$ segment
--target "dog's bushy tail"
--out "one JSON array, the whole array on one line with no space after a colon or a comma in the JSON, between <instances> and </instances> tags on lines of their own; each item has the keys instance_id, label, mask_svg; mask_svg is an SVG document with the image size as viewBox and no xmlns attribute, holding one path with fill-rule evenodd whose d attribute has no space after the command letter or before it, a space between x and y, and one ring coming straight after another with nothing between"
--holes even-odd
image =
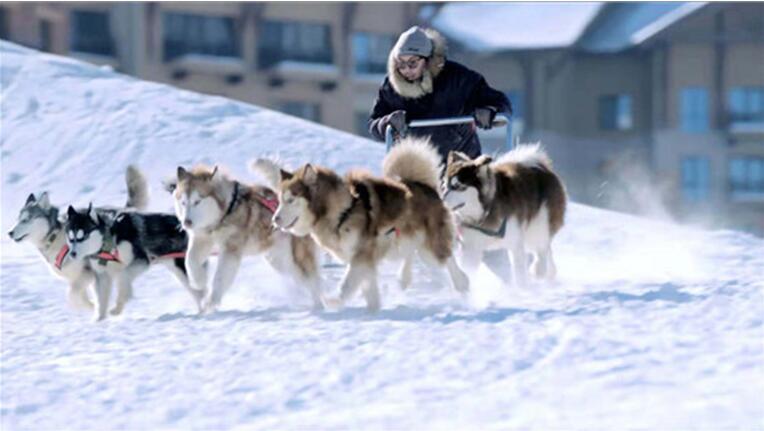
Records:
<instances>
[{"instance_id":1,"label":"dog's bushy tail","mask_svg":"<svg viewBox=\"0 0 764 431\"><path fill-rule=\"evenodd\" d=\"M439 189L441 165L441 158L438 152L430 143L429 139L407 137L403 139L393 147L383 160L383 174L388 177L408 181L416 181L431 187L435 190Z\"/></svg>"},{"instance_id":2,"label":"dog's bushy tail","mask_svg":"<svg viewBox=\"0 0 764 431\"><path fill-rule=\"evenodd\" d=\"M270 158L258 158L250 163L250 170L255 173L260 175L266 182L267 186L275 190L279 190L279 185L281 181L281 164L278 160Z\"/></svg>"},{"instance_id":3,"label":"dog's bushy tail","mask_svg":"<svg viewBox=\"0 0 764 431\"><path fill-rule=\"evenodd\" d=\"M520 144L516 147L496 160L496 163L515 163L530 167L538 166L552 171L552 164L551 160L546 152L543 148L540 142L535 143L530 143Z\"/></svg>"},{"instance_id":4,"label":"dog's bushy tail","mask_svg":"<svg viewBox=\"0 0 764 431\"><path fill-rule=\"evenodd\" d=\"M144 210L148 205L149 195L147 182L141 171L133 165L129 165L126 170L125 175L125 179L127 188L128 196L126 207L138 210Z\"/></svg>"}]
</instances>

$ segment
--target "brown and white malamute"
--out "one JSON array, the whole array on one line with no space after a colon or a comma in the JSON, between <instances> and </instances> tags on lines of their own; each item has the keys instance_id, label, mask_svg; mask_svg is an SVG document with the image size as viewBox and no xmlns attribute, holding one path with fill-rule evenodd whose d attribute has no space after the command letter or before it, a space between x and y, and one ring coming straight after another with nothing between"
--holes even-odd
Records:
<instances>
[{"instance_id":1,"label":"brown and white malamute","mask_svg":"<svg viewBox=\"0 0 764 431\"><path fill-rule=\"evenodd\" d=\"M269 188L257 185L247 185L229 178L216 168L198 167L189 171L180 166L177 170L177 182L166 184L173 192L176 214L189 236L189 245L186 258L186 264L193 286L206 292L202 308L208 312L217 308L226 290L232 285L243 256L263 253L266 259L277 271L291 277L309 289L316 308L323 308L323 302L318 271L317 247L311 238L300 238L278 230L272 226L271 219L278 204L276 193ZM208 279L206 262L215 248L219 253L218 263L211 287L207 288Z\"/></svg>"},{"instance_id":2,"label":"brown and white malamute","mask_svg":"<svg viewBox=\"0 0 764 431\"><path fill-rule=\"evenodd\" d=\"M551 245L553 237L563 225L567 199L564 185L554 172L549 158L539 145L522 145L495 160L485 155L472 159L460 152L449 153L444 184L446 202L459 218L462 241L462 263L469 271L476 270L484 250L506 249L509 253L516 285L523 286L527 279L527 252L534 255L532 270L535 275L551 280L557 275Z\"/></svg>"},{"instance_id":3,"label":"brown and white malamute","mask_svg":"<svg viewBox=\"0 0 764 431\"><path fill-rule=\"evenodd\" d=\"M340 303L344 303L362 286L368 310L379 310L380 301L377 283L377 270L379 262L388 255L402 257L401 282L404 287L411 282L411 262L416 252L427 262L447 267L452 282L457 291L464 293L469 290L469 280L454 259L453 252L456 239L455 219L439 195L440 158L436 150L425 141L408 139L395 146L383 161L384 178L362 171L352 171L343 177L327 168L306 164L293 173L282 170L271 161L263 159L255 161L254 168L273 180L279 179L280 204L272 219L275 225L298 236L311 235L320 245L349 266L341 283Z\"/></svg>"}]
</instances>

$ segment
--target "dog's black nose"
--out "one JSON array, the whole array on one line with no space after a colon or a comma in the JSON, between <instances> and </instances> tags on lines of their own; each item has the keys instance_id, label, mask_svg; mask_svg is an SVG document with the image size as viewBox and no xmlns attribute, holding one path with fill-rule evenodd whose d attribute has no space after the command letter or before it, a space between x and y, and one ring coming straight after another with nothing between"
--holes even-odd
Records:
<instances>
[{"instance_id":1,"label":"dog's black nose","mask_svg":"<svg viewBox=\"0 0 764 431\"><path fill-rule=\"evenodd\" d=\"M191 220L189 219L185 219L183 222L184 227L189 228L191 228L193 224Z\"/></svg>"},{"instance_id":2,"label":"dog's black nose","mask_svg":"<svg viewBox=\"0 0 764 431\"><path fill-rule=\"evenodd\" d=\"M7 232L9 237L12 239L14 238L12 229L11 231L9 231Z\"/></svg>"},{"instance_id":3,"label":"dog's black nose","mask_svg":"<svg viewBox=\"0 0 764 431\"><path fill-rule=\"evenodd\" d=\"M77 256L77 252L75 251L70 251L70 253L71 257L75 258Z\"/></svg>"}]
</instances>

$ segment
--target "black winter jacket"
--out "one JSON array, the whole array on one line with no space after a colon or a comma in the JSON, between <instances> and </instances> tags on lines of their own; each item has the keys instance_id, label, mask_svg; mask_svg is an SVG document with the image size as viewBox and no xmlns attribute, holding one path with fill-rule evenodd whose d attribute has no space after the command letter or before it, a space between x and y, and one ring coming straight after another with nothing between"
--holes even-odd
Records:
<instances>
[{"instance_id":1,"label":"black winter jacket","mask_svg":"<svg viewBox=\"0 0 764 431\"><path fill-rule=\"evenodd\" d=\"M405 98L397 93L387 77L380 88L368 122L370 134L384 142L386 123L383 117L397 110L406 110L406 122L414 120L472 115L476 108L491 107L497 111L511 114L511 104L504 94L490 87L482 75L456 62L448 60L433 81L432 92L417 98ZM462 152L473 158L481 155L481 148L475 126L468 124L408 129L411 136L431 136L431 140L445 161L450 150L454 150Z\"/></svg>"}]
</instances>

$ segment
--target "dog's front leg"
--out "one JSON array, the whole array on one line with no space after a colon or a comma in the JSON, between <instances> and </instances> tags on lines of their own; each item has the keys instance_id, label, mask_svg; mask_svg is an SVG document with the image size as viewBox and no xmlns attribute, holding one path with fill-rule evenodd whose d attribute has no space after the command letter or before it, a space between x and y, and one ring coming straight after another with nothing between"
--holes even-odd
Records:
<instances>
[{"instance_id":1,"label":"dog's front leg","mask_svg":"<svg viewBox=\"0 0 764 431\"><path fill-rule=\"evenodd\" d=\"M454 287L459 293L464 294L469 293L469 279L465 273L460 267L456 261L455 257L451 254L446 261L446 266L452 283Z\"/></svg>"},{"instance_id":2,"label":"dog's front leg","mask_svg":"<svg viewBox=\"0 0 764 431\"><path fill-rule=\"evenodd\" d=\"M526 251L521 241L515 241L511 246L509 250L509 256L511 261L515 286L523 288L527 285L527 275L528 271Z\"/></svg>"},{"instance_id":3,"label":"dog's front leg","mask_svg":"<svg viewBox=\"0 0 764 431\"><path fill-rule=\"evenodd\" d=\"M355 294L368 273L368 266L364 263L354 259L348 266L340 285L340 298L329 302L329 305L333 307L340 307Z\"/></svg>"},{"instance_id":4,"label":"dog's front leg","mask_svg":"<svg viewBox=\"0 0 764 431\"><path fill-rule=\"evenodd\" d=\"M413 254L407 254L404 258L398 274L399 283L402 290L406 290L411 286L412 280L412 272Z\"/></svg>"},{"instance_id":5,"label":"dog's front leg","mask_svg":"<svg viewBox=\"0 0 764 431\"><path fill-rule=\"evenodd\" d=\"M116 303L114 308L110 312L111 315L119 315L123 310L125 305L132 296L132 284L135 278L141 273L148 269L148 265L137 264L136 265L125 269L117 277L116 284L118 289Z\"/></svg>"},{"instance_id":6,"label":"dog's front leg","mask_svg":"<svg viewBox=\"0 0 764 431\"><path fill-rule=\"evenodd\" d=\"M220 256L210 292L205 298L203 306L206 312L214 311L219 305L224 294L232 284L241 262L242 257L241 250L237 250L225 249Z\"/></svg>"},{"instance_id":7,"label":"dog's front leg","mask_svg":"<svg viewBox=\"0 0 764 431\"><path fill-rule=\"evenodd\" d=\"M94 305L88 297L87 292L88 288L94 283L95 277L93 273L87 270L83 270L83 273L76 279L70 283L68 294L68 301L73 307L80 308L85 308L93 311Z\"/></svg>"},{"instance_id":8,"label":"dog's front leg","mask_svg":"<svg viewBox=\"0 0 764 431\"><path fill-rule=\"evenodd\" d=\"M207 289L207 284L208 274L206 262L211 252L213 245L212 239L196 235L190 235L189 244L185 263L190 280L191 288L205 293Z\"/></svg>"},{"instance_id":9,"label":"dog's front leg","mask_svg":"<svg viewBox=\"0 0 764 431\"><path fill-rule=\"evenodd\" d=\"M363 292L367 305L367 310L370 312L377 312L381 307L379 290L377 280L377 271L375 266L369 266L366 275L366 282L364 285Z\"/></svg>"},{"instance_id":10,"label":"dog's front leg","mask_svg":"<svg viewBox=\"0 0 764 431\"><path fill-rule=\"evenodd\" d=\"M106 318L112 282L110 275L105 272L96 273L95 282L95 293L96 303L94 319L96 321L100 321Z\"/></svg>"}]
</instances>

